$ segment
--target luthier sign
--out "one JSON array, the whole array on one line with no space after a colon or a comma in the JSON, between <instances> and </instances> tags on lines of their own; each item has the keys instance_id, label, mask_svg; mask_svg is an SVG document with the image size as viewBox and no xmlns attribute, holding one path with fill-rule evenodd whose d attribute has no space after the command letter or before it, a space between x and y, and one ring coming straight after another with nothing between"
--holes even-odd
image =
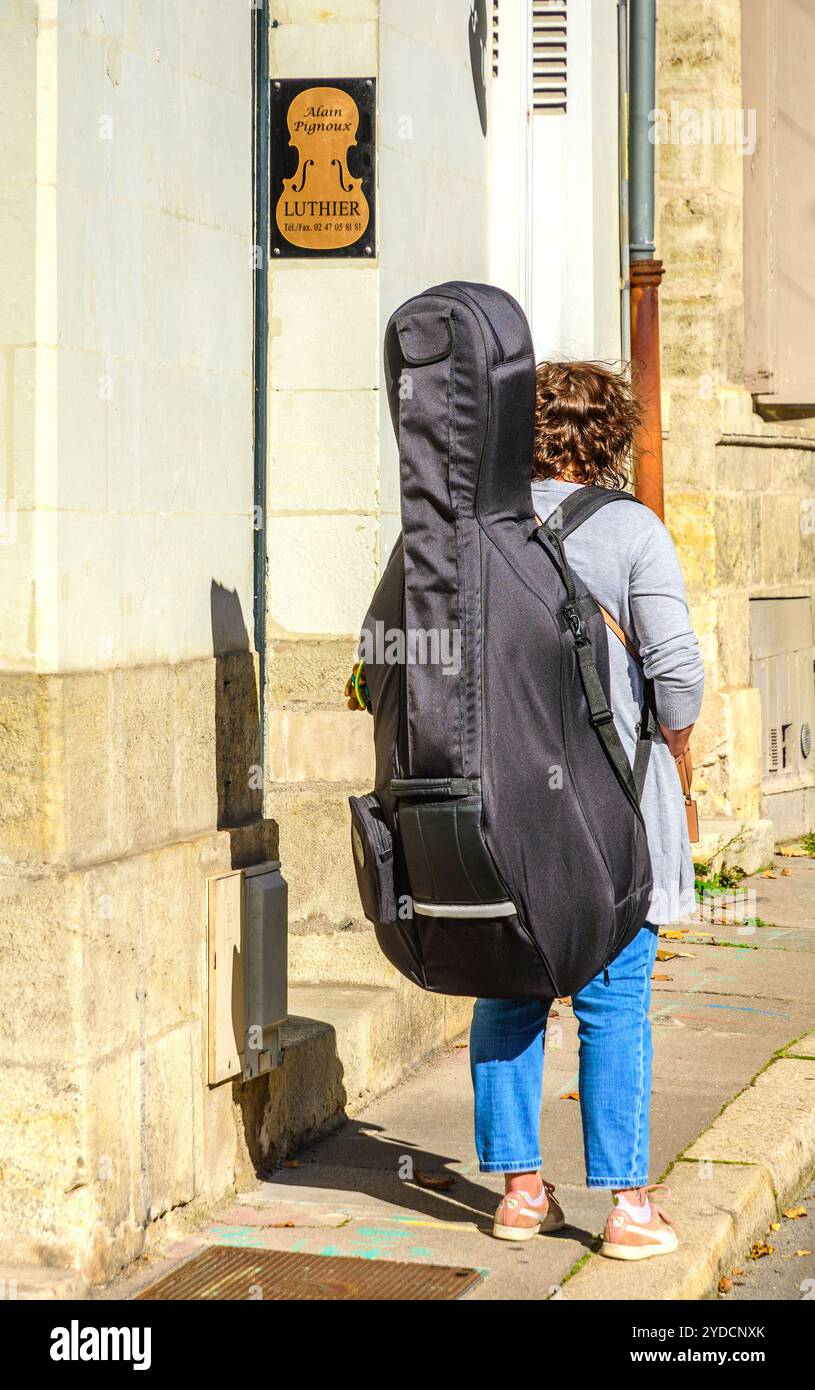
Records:
<instances>
[{"instance_id":1,"label":"luthier sign","mask_svg":"<svg viewBox=\"0 0 815 1390\"><path fill-rule=\"evenodd\" d=\"M375 79L280 79L271 83L271 250L273 257L371 257L375 255Z\"/></svg>"}]
</instances>

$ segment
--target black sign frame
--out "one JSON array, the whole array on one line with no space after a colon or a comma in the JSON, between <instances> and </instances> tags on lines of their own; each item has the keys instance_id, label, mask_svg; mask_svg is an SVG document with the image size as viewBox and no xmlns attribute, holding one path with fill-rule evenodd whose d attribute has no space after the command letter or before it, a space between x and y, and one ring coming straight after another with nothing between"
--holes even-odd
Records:
<instances>
[{"instance_id":1,"label":"black sign frame","mask_svg":"<svg viewBox=\"0 0 815 1390\"><path fill-rule=\"evenodd\" d=\"M376 78L332 78L316 77L297 79L271 79L270 84L270 138L269 161L270 191L269 207L271 260L290 259L374 259L377 251L376 152ZM356 141L347 151L348 170L354 178L362 180L362 192L369 206L368 223L358 240L347 246L312 248L295 244L286 237L277 224L276 208L284 189L284 179L293 179L300 162L299 148L292 146L287 117L292 101L304 91L321 87L334 87L349 95L356 104L360 115Z\"/></svg>"}]
</instances>

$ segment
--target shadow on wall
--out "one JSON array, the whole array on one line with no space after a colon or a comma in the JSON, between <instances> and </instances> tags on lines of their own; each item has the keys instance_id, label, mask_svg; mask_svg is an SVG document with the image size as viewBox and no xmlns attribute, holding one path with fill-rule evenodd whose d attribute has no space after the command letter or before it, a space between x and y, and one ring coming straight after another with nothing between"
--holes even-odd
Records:
<instances>
[{"instance_id":1,"label":"shadow on wall","mask_svg":"<svg viewBox=\"0 0 815 1390\"><path fill-rule=\"evenodd\" d=\"M243 868L279 858L279 828L276 820L263 819L261 741L256 661L238 594L214 580L211 584L211 627L216 669L215 733L216 744L217 828L230 834L232 868ZM281 1119L290 1064L250 1081L232 1080L232 1099L240 1112L243 1140L236 1162L238 1187L245 1185L253 1174L264 1176L280 1151ZM341 1086L341 1064L335 1054L331 1067L334 1088Z\"/></svg>"},{"instance_id":2,"label":"shadow on wall","mask_svg":"<svg viewBox=\"0 0 815 1390\"><path fill-rule=\"evenodd\" d=\"M267 857L277 857L277 827L274 822L262 822L262 773L258 691L255 660L238 594L213 580L211 584L211 619L213 650L216 662L215 736L216 744L217 829L243 831L254 825L274 826L274 846ZM234 856L242 854L243 833L233 837L233 865L239 867ZM260 861L243 858L243 864Z\"/></svg>"},{"instance_id":3,"label":"shadow on wall","mask_svg":"<svg viewBox=\"0 0 815 1390\"><path fill-rule=\"evenodd\" d=\"M216 695L215 708L217 815L217 829L237 828L259 819L261 814L261 758L258 692L254 658L238 594L213 580L211 586L211 616L213 651L216 661Z\"/></svg>"}]
</instances>

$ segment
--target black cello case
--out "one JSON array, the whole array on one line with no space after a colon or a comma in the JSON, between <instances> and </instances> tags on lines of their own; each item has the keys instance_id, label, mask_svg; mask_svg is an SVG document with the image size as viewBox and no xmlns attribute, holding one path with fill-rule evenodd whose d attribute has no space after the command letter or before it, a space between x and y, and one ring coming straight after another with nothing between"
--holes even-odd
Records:
<instances>
[{"instance_id":1,"label":"black cello case","mask_svg":"<svg viewBox=\"0 0 815 1390\"><path fill-rule=\"evenodd\" d=\"M360 644L374 721L377 784L369 796L351 798L352 845L361 899L385 955L407 977L427 990L456 995L545 998L573 993L595 976L634 936L646 918L651 886L651 868L638 791L608 708L608 652L603 615L567 561L557 533L534 520L530 491L536 364L524 311L509 294L486 285L450 281L412 298L392 315L385 334L385 377L400 459L402 531L365 616Z\"/></svg>"}]
</instances>

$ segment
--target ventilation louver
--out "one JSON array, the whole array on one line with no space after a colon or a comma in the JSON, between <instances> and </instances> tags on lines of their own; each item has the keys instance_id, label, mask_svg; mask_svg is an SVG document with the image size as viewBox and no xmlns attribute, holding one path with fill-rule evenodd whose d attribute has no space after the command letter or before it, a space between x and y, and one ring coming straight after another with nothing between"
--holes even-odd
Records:
<instances>
[{"instance_id":1,"label":"ventilation louver","mask_svg":"<svg viewBox=\"0 0 815 1390\"><path fill-rule=\"evenodd\" d=\"M533 90L532 103L536 114L565 114L567 109L567 0L532 0Z\"/></svg>"}]
</instances>

